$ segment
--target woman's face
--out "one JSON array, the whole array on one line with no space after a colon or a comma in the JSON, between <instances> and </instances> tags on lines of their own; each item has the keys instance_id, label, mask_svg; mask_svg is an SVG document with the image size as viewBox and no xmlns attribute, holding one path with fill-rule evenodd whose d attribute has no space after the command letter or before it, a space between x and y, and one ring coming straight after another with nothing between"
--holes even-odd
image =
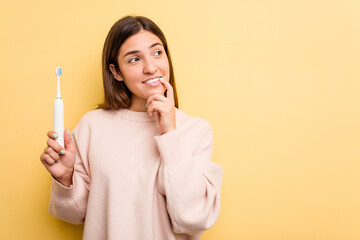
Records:
<instances>
[{"instance_id":1,"label":"woman's face","mask_svg":"<svg viewBox=\"0 0 360 240\"><path fill-rule=\"evenodd\" d=\"M124 81L129 90L132 92L132 105L129 109L138 110L144 109L147 99L154 94L164 94L165 89L159 80L161 76L164 80L169 81L169 62L161 40L155 35L149 31L143 30L138 33L133 35L126 40L120 48L118 57L118 61L121 74L116 77L117 80Z\"/></svg>"}]
</instances>

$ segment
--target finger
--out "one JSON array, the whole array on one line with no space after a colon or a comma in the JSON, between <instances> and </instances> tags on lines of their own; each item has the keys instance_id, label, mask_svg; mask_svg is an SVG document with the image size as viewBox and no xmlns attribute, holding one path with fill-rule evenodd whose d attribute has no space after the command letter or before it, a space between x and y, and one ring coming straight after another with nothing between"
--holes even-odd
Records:
<instances>
[{"instance_id":1,"label":"finger","mask_svg":"<svg viewBox=\"0 0 360 240\"><path fill-rule=\"evenodd\" d=\"M160 81L164 86L167 90L167 98L171 100L172 101L174 101L174 97L173 88L170 83L162 78L160 78Z\"/></svg>"},{"instance_id":2,"label":"finger","mask_svg":"<svg viewBox=\"0 0 360 240\"><path fill-rule=\"evenodd\" d=\"M159 94L153 94L155 95L151 95L147 100L147 106L149 106L152 102L157 100L159 101L163 101L165 102L169 100L164 96Z\"/></svg>"},{"instance_id":3,"label":"finger","mask_svg":"<svg viewBox=\"0 0 360 240\"><path fill-rule=\"evenodd\" d=\"M47 135L49 138L55 139L59 136L58 135L54 130L52 130L48 132Z\"/></svg>"},{"instance_id":4,"label":"finger","mask_svg":"<svg viewBox=\"0 0 360 240\"><path fill-rule=\"evenodd\" d=\"M52 148L48 147L49 148L45 149L44 153L48 155L55 161L61 160L60 159L60 158L59 154L55 152Z\"/></svg>"},{"instance_id":5,"label":"finger","mask_svg":"<svg viewBox=\"0 0 360 240\"><path fill-rule=\"evenodd\" d=\"M41 162L44 164L53 165L56 161L49 156L48 154L44 153L43 153L40 158Z\"/></svg>"},{"instance_id":6,"label":"finger","mask_svg":"<svg viewBox=\"0 0 360 240\"><path fill-rule=\"evenodd\" d=\"M69 151L72 151L74 149L74 145L73 145L71 137L68 131L68 130L67 128L64 132L64 141L65 149Z\"/></svg>"},{"instance_id":7,"label":"finger","mask_svg":"<svg viewBox=\"0 0 360 240\"><path fill-rule=\"evenodd\" d=\"M51 148L56 152L62 154L62 155L65 154L65 151L60 144L55 141L54 139L50 138L47 141L47 145Z\"/></svg>"},{"instance_id":8,"label":"finger","mask_svg":"<svg viewBox=\"0 0 360 240\"><path fill-rule=\"evenodd\" d=\"M162 115L167 112L166 110L168 109L167 104L163 102L157 101L153 101L148 108L148 114L151 118L153 114L153 112L157 112L161 114Z\"/></svg>"}]
</instances>

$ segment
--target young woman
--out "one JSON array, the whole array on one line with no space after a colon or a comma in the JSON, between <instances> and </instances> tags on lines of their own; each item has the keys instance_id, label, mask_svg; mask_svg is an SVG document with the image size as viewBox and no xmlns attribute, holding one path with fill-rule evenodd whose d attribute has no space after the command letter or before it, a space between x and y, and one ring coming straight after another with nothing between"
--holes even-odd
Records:
<instances>
[{"instance_id":1,"label":"young woman","mask_svg":"<svg viewBox=\"0 0 360 240\"><path fill-rule=\"evenodd\" d=\"M47 147L41 155L40 160L53 177L49 210L52 215L66 221L76 224L85 223L83 239L118 239L141 240L200 239L202 231L211 227L218 217L220 206L220 192L222 177L222 168L211 161L212 151L212 129L205 120L189 116L178 109L177 97L173 69L166 40L162 32L157 25L147 18L129 16L121 19L113 25L106 39L103 51L102 64L105 99L99 109L91 111L84 115L70 136L68 132L64 133L65 149L55 142L57 135L53 130L48 132Z\"/></svg>"}]
</instances>

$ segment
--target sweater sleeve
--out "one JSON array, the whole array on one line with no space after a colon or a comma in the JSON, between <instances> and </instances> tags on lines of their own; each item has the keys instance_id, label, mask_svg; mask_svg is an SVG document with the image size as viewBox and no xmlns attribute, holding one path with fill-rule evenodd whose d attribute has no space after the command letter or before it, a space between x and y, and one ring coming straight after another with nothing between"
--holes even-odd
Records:
<instances>
[{"instance_id":1,"label":"sweater sleeve","mask_svg":"<svg viewBox=\"0 0 360 240\"><path fill-rule=\"evenodd\" d=\"M79 224L83 223L85 218L88 198L90 183L90 176L88 160L89 138L89 131L85 125L80 121L79 125L74 130L71 135L73 143L75 144L77 150L76 155L76 159L72 181L74 181L70 187L66 187L54 179L51 188L51 197L49 207L50 214L62 220L75 224Z\"/></svg>"},{"instance_id":2,"label":"sweater sleeve","mask_svg":"<svg viewBox=\"0 0 360 240\"><path fill-rule=\"evenodd\" d=\"M218 217L220 209L220 194L222 178L222 167L216 164L211 161L213 140L212 139L212 130L209 124L204 120L197 120L195 122L181 126L163 135L154 137L160 154L161 162L158 178L159 192L166 196L167 209L172 223L174 232L190 234L197 233L210 228L216 221Z\"/></svg>"}]
</instances>

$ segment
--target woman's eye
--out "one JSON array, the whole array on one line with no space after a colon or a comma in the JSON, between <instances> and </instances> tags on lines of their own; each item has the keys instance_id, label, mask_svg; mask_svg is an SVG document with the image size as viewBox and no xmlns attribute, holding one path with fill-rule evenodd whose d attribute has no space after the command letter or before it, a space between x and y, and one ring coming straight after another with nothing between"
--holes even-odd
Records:
<instances>
[{"instance_id":1,"label":"woman's eye","mask_svg":"<svg viewBox=\"0 0 360 240\"><path fill-rule=\"evenodd\" d=\"M139 58L137 57L135 57L131 59L130 60L129 62L133 63L139 60Z\"/></svg>"},{"instance_id":2,"label":"woman's eye","mask_svg":"<svg viewBox=\"0 0 360 240\"><path fill-rule=\"evenodd\" d=\"M157 51L153 54L156 56L157 56L161 55L162 51L158 50L160 51Z\"/></svg>"}]
</instances>

